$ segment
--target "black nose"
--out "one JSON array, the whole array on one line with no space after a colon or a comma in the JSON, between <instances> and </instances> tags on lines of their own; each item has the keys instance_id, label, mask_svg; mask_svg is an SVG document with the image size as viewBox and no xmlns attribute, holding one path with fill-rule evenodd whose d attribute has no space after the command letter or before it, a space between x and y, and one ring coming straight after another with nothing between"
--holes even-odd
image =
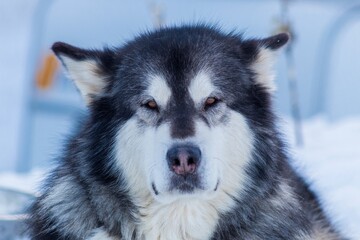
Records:
<instances>
[{"instance_id":1,"label":"black nose","mask_svg":"<svg viewBox=\"0 0 360 240\"><path fill-rule=\"evenodd\" d=\"M167 158L168 164L170 169L178 175L182 175L184 176L188 174L193 174L196 170L200 162L201 156L201 152L199 148L192 145L176 145L169 149L167 153Z\"/></svg>"}]
</instances>

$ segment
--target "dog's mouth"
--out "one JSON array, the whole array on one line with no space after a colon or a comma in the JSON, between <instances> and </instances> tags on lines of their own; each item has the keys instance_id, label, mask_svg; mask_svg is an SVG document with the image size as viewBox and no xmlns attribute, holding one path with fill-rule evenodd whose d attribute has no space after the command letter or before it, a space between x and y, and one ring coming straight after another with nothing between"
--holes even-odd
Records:
<instances>
[{"instance_id":1,"label":"dog's mouth","mask_svg":"<svg viewBox=\"0 0 360 240\"><path fill-rule=\"evenodd\" d=\"M181 178L176 177L172 177L170 184L170 186L166 192L168 192L178 194L185 194L189 195L194 193L208 190L203 185L197 176L192 176L194 177L189 177L181 179ZM155 195L160 195L161 193L156 186L156 185L153 181L151 185L152 190ZM215 193L218 189L220 183L219 179L216 183L215 187L214 187L210 190Z\"/></svg>"},{"instance_id":2,"label":"dog's mouth","mask_svg":"<svg viewBox=\"0 0 360 240\"><path fill-rule=\"evenodd\" d=\"M181 194L187 194L192 193L196 190L204 190L204 188L200 178L198 174L190 174L192 175L181 176L177 175L173 175L171 178L170 182L170 186L169 190L173 192L177 192Z\"/></svg>"},{"instance_id":3,"label":"dog's mouth","mask_svg":"<svg viewBox=\"0 0 360 240\"><path fill-rule=\"evenodd\" d=\"M158 191L154 182L152 182L151 186L153 191L155 195L159 195L159 191Z\"/></svg>"},{"instance_id":4,"label":"dog's mouth","mask_svg":"<svg viewBox=\"0 0 360 240\"><path fill-rule=\"evenodd\" d=\"M177 185L172 187L171 190L171 191L175 191L181 194L189 194L193 193L197 190L203 190L203 188L202 187L192 183L187 182L183 182L178 184Z\"/></svg>"}]
</instances>

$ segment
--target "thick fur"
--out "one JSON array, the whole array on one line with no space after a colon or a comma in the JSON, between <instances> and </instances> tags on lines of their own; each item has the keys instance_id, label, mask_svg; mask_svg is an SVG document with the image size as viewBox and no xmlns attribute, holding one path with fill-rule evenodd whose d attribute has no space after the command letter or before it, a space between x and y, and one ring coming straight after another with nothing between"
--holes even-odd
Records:
<instances>
[{"instance_id":1,"label":"thick fur","mask_svg":"<svg viewBox=\"0 0 360 240\"><path fill-rule=\"evenodd\" d=\"M53 49L84 98L89 110L86 119L81 123L78 131L68 142L56 168L52 171L46 181L42 194L32 206L28 232L33 239L92 239L152 240L159 239L218 239L344 239L334 228L324 213L316 196L301 177L289 165L284 143L276 129L276 118L272 112L271 99L274 86L271 66L275 52L288 41L288 34L282 34L263 39L244 39L241 35L224 33L213 27L199 25L167 28L143 34L121 47L101 50L85 50L62 43L54 44ZM175 173L167 157L168 150L179 146L190 146L201 153L201 158L196 164L196 172L183 176ZM216 103L206 104L208 98L216 98ZM156 107L148 106L149 101L156 101Z\"/></svg>"}]
</instances>

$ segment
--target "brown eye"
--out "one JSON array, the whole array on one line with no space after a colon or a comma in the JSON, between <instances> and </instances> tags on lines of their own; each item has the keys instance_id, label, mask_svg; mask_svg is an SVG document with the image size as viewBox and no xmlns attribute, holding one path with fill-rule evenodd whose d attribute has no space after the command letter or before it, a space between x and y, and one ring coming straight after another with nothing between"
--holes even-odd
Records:
<instances>
[{"instance_id":1,"label":"brown eye","mask_svg":"<svg viewBox=\"0 0 360 240\"><path fill-rule=\"evenodd\" d=\"M205 102L204 106L205 110L210 107L215 106L219 101L220 100L214 97L208 97Z\"/></svg>"},{"instance_id":2,"label":"brown eye","mask_svg":"<svg viewBox=\"0 0 360 240\"><path fill-rule=\"evenodd\" d=\"M151 100L147 102L143 105L149 109L153 110L157 110L158 109L158 105L157 104L154 100Z\"/></svg>"}]
</instances>

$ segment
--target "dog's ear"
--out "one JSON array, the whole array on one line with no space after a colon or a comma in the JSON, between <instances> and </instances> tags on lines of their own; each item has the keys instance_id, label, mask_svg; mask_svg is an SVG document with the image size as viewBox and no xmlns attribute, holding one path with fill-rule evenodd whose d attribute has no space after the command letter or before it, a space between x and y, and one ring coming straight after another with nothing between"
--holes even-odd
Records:
<instances>
[{"instance_id":1,"label":"dog's ear","mask_svg":"<svg viewBox=\"0 0 360 240\"><path fill-rule=\"evenodd\" d=\"M254 72L256 84L260 85L266 89L271 93L275 91L276 87L274 81L275 77L273 71L275 60L278 50L284 46L288 42L290 37L288 33L282 33L263 39L252 39L244 41L243 46L243 50L250 66L250 69Z\"/></svg>"},{"instance_id":2,"label":"dog's ear","mask_svg":"<svg viewBox=\"0 0 360 240\"><path fill-rule=\"evenodd\" d=\"M101 51L93 50L87 50L75 47L65 43L59 42L53 43L52 49L64 66L68 74L69 78L73 80L85 101L87 105L91 104L92 100L103 92L109 83L109 76L112 74L114 62L114 54L111 50L107 49Z\"/></svg>"}]
</instances>

